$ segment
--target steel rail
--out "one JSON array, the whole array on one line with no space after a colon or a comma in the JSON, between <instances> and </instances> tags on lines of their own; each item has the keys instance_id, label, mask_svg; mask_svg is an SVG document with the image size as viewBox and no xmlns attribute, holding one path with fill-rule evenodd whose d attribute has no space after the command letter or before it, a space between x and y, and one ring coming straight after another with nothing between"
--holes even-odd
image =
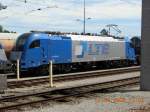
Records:
<instances>
[{"instance_id":1,"label":"steel rail","mask_svg":"<svg viewBox=\"0 0 150 112\"><path fill-rule=\"evenodd\" d=\"M140 79L139 76L135 76L137 77L133 77L122 79L105 82L91 84L78 86L62 88L56 88L52 90L43 91L43 92L34 93L30 93L25 95L15 96L3 98L0 99L0 110L4 110L8 109L15 108L22 106L29 105L33 104L40 103L47 101L53 101L62 100L66 98L76 96L80 96L80 95L93 92L97 90L106 90L121 87L133 85L138 84ZM33 98L31 101L30 97L36 97L33 101ZM27 102L22 102L25 101Z\"/></svg>"},{"instance_id":2,"label":"steel rail","mask_svg":"<svg viewBox=\"0 0 150 112\"><path fill-rule=\"evenodd\" d=\"M91 71L85 72L76 73L66 74L57 75L53 77L54 81L56 82L60 81L58 82L62 81L75 80L89 78L98 77L110 75L116 75L121 73L132 72L140 71L140 66L135 66L137 67L132 67L120 68L116 69L102 70ZM39 84L47 82L49 82L49 77L47 76L43 76L45 77L39 77L29 78L25 78L18 80L8 80L7 83L8 81L8 86L9 88L13 87L17 86L16 87L24 85L23 86L30 84L35 85L39 83Z\"/></svg>"}]
</instances>

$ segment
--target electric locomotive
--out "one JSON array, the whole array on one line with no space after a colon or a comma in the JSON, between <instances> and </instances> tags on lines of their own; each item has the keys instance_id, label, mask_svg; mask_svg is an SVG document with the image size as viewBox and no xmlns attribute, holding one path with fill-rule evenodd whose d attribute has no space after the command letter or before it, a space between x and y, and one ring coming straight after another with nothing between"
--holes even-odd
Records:
<instances>
[{"instance_id":1,"label":"electric locomotive","mask_svg":"<svg viewBox=\"0 0 150 112\"><path fill-rule=\"evenodd\" d=\"M126 65L126 66L134 64L136 60L135 52L134 49L131 44L130 39L126 38L122 39L118 39L111 37L94 36L80 35L54 35L43 33L39 33L33 32L35 33L26 33L20 36L17 41L15 50L13 51L11 56L11 60L16 61L18 58L20 61L20 65L21 71L29 71L34 70L37 72L41 71L45 71L48 69L48 65L50 60L53 62L53 66L54 70L61 71L70 71L73 69L81 68L79 69L94 67L107 66L111 66Z\"/></svg>"}]
</instances>

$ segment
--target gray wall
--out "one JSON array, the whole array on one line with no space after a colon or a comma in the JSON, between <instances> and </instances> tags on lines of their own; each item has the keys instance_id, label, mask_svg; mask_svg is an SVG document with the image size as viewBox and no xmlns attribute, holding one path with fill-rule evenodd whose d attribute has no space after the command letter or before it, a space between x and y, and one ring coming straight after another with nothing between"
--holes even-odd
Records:
<instances>
[{"instance_id":1,"label":"gray wall","mask_svg":"<svg viewBox=\"0 0 150 112\"><path fill-rule=\"evenodd\" d=\"M142 66L141 81L141 90L150 90L150 0L142 0L143 4L142 19Z\"/></svg>"}]
</instances>

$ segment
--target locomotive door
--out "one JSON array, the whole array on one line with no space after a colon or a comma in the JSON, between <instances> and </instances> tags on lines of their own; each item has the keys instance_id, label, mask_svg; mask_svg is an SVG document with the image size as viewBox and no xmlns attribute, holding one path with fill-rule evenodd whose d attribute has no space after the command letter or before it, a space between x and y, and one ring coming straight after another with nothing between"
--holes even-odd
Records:
<instances>
[{"instance_id":1,"label":"locomotive door","mask_svg":"<svg viewBox=\"0 0 150 112\"><path fill-rule=\"evenodd\" d=\"M41 61L44 65L44 62L46 64L48 60L48 41L46 39L42 39L44 40L41 40Z\"/></svg>"}]
</instances>

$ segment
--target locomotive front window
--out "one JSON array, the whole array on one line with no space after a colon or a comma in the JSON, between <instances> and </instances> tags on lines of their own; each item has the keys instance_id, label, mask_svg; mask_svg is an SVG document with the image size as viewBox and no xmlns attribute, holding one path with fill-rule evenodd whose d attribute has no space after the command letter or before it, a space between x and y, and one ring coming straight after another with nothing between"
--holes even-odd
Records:
<instances>
[{"instance_id":1,"label":"locomotive front window","mask_svg":"<svg viewBox=\"0 0 150 112\"><path fill-rule=\"evenodd\" d=\"M22 51L23 49L23 47L26 41L30 36L30 33L26 33L26 34L21 35L18 39L16 43L16 50L18 51Z\"/></svg>"},{"instance_id":2,"label":"locomotive front window","mask_svg":"<svg viewBox=\"0 0 150 112\"><path fill-rule=\"evenodd\" d=\"M40 46L40 40L36 40L32 42L29 48L39 48Z\"/></svg>"}]
</instances>

